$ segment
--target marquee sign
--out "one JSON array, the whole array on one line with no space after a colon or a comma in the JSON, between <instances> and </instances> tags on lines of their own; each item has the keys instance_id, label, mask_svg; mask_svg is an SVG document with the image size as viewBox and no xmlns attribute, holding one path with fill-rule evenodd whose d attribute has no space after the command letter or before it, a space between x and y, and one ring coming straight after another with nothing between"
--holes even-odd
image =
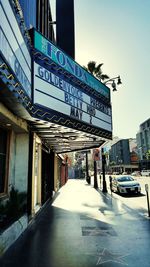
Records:
<instances>
[{"instance_id":1,"label":"marquee sign","mask_svg":"<svg viewBox=\"0 0 150 267\"><path fill-rule=\"evenodd\" d=\"M67 81L63 78L44 67L34 62L34 104L36 104L44 107L44 108L52 110L57 113L62 114L68 117L80 122L85 123L93 127L99 128L109 132L113 131L112 130L111 107L108 105L103 103L99 98L95 98L94 96L86 94L79 86L75 85L75 86Z\"/></svg>"},{"instance_id":2,"label":"marquee sign","mask_svg":"<svg viewBox=\"0 0 150 267\"><path fill-rule=\"evenodd\" d=\"M25 42L24 40L16 19L12 9L9 1L7 0L1 0L0 3L0 52L5 60L12 70L23 88L28 95L30 98L31 96L31 58Z\"/></svg>"},{"instance_id":3,"label":"marquee sign","mask_svg":"<svg viewBox=\"0 0 150 267\"><path fill-rule=\"evenodd\" d=\"M34 30L34 45L35 49L36 49L44 54L44 55L52 60L64 69L73 75L82 82L99 92L99 93L108 99L110 99L110 90L106 85L102 83L89 73L71 58L67 55L60 49L47 39L38 32Z\"/></svg>"}]
</instances>

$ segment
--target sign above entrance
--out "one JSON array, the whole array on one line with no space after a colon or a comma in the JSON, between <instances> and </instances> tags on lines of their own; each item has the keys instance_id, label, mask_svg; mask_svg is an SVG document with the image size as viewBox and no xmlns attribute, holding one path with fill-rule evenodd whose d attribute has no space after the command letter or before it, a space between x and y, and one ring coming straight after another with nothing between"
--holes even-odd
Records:
<instances>
[{"instance_id":1,"label":"sign above entrance","mask_svg":"<svg viewBox=\"0 0 150 267\"><path fill-rule=\"evenodd\" d=\"M57 75L48 69L43 66L38 64L39 63L34 62L34 104L38 105L44 109L50 110L57 114L61 116L67 117L67 120L71 118L71 119L90 126L92 128L98 128L111 134L112 130L112 121L111 106L101 101L101 99L85 93L80 86L75 86L68 81L64 79L57 74Z\"/></svg>"},{"instance_id":2,"label":"sign above entrance","mask_svg":"<svg viewBox=\"0 0 150 267\"><path fill-rule=\"evenodd\" d=\"M73 75L82 82L89 86L90 87L95 90L108 99L110 99L110 90L106 85L102 83L89 73L71 58L67 55L60 49L53 44L52 42L45 38L45 37L35 30L34 31L34 45L35 49L36 49L52 60L57 64L63 68L65 70Z\"/></svg>"}]
</instances>

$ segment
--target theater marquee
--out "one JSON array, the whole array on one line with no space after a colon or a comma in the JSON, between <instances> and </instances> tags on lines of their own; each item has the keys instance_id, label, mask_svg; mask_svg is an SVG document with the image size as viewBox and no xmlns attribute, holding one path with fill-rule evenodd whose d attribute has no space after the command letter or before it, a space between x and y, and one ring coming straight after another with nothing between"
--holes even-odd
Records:
<instances>
[{"instance_id":1,"label":"theater marquee","mask_svg":"<svg viewBox=\"0 0 150 267\"><path fill-rule=\"evenodd\" d=\"M34 30L34 48L35 46L33 61L33 65L34 69L33 74L33 101L34 105L37 109L35 116L40 116L40 119L60 124L65 126L71 128L110 139L112 138L112 113L110 99L110 89L91 75L72 59L39 33Z\"/></svg>"},{"instance_id":2,"label":"theater marquee","mask_svg":"<svg viewBox=\"0 0 150 267\"><path fill-rule=\"evenodd\" d=\"M82 82L94 89L98 92L105 97L110 100L110 91L108 87L102 83L92 75L83 68L76 62L55 45L43 36L38 32L34 30L34 47L41 52L47 57L54 61L57 64L74 76Z\"/></svg>"},{"instance_id":3,"label":"theater marquee","mask_svg":"<svg viewBox=\"0 0 150 267\"><path fill-rule=\"evenodd\" d=\"M96 127L106 130L111 132L112 128L111 121L111 108L107 105L103 103L98 99L94 98L95 97L89 95L82 91L82 89L78 88L69 83L57 75L53 73L44 67L34 62L34 103L44 107L45 108L50 109L61 114L63 114L68 117L90 125Z\"/></svg>"}]
</instances>

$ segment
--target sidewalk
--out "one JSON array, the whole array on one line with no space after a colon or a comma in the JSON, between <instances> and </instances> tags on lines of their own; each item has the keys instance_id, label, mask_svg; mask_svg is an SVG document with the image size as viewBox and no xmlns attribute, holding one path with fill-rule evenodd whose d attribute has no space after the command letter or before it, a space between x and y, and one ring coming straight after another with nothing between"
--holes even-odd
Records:
<instances>
[{"instance_id":1,"label":"sidewalk","mask_svg":"<svg viewBox=\"0 0 150 267\"><path fill-rule=\"evenodd\" d=\"M106 267L118 267L122 266L137 267L150 267L150 221L134 212L132 212L118 200L113 198L108 194L104 194L99 190L95 190L92 186L87 184L85 180L69 180L66 185L61 188L55 200L52 205L47 205L42 212L25 232L5 254L0 261L0 267L92 267L98 265Z\"/></svg>"}]
</instances>

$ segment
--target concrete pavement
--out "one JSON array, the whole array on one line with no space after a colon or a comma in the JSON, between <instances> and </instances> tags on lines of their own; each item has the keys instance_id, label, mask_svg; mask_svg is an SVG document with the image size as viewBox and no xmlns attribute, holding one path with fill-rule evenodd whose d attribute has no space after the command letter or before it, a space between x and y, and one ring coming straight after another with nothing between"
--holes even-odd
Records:
<instances>
[{"instance_id":1,"label":"concrete pavement","mask_svg":"<svg viewBox=\"0 0 150 267\"><path fill-rule=\"evenodd\" d=\"M139 215L133 210L129 209L117 199L112 197L108 194L104 194L99 190L95 190L92 185L88 185L85 180L80 180L69 180L66 185L62 187L52 205L48 204L24 233L4 255L0 260L0 267L92 267L98 265L106 267L118 267L122 266L139 267L150 267L150 220Z\"/></svg>"}]
</instances>

